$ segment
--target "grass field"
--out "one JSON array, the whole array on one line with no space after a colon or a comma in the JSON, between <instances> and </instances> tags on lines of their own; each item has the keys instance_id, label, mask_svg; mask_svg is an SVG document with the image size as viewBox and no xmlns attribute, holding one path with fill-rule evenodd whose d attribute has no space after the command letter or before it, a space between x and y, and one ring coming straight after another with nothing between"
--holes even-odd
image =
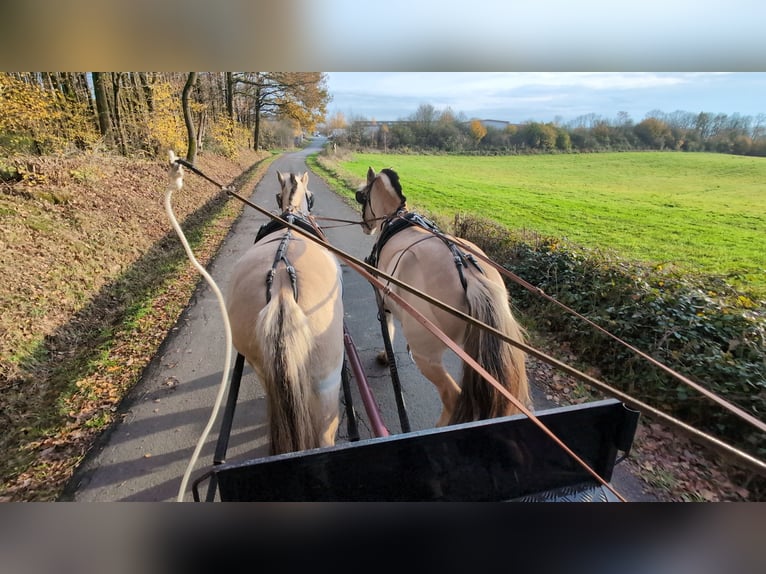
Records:
<instances>
[{"instance_id":1,"label":"grass field","mask_svg":"<svg viewBox=\"0 0 766 574\"><path fill-rule=\"evenodd\" d=\"M766 296L766 158L700 153L635 152L619 153L487 157L357 154L339 164L342 174L362 181L370 165L377 171L388 166L398 171L410 209L422 209L448 217L457 212L486 216L510 228L532 230L543 235L564 238L577 245L612 250L629 259L686 271L725 276L735 286L747 288L760 297Z\"/></svg>"}]
</instances>

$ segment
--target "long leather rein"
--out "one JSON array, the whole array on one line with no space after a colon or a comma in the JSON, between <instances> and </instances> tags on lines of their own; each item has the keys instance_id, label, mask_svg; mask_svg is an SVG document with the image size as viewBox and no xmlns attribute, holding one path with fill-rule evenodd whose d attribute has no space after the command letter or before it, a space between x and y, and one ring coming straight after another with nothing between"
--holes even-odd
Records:
<instances>
[{"instance_id":1,"label":"long leather rein","mask_svg":"<svg viewBox=\"0 0 766 574\"><path fill-rule=\"evenodd\" d=\"M532 413L469 357L452 341L437 328L404 301L397 301L398 296L390 290L390 284L395 285L460 318L492 333L506 342L586 383L591 385L619 399L629 406L648 413L727 454L733 456L746 466L762 475L766 475L766 463L734 447L636 399L528 345L510 338L503 333L383 272L337 248L328 242L294 225L243 197L230 188L212 180L190 164L182 160L176 160L215 185L223 191L270 218L279 221L285 227L321 245L342 259L384 293L389 295L426 327L503 394L549 436L555 443L569 454L603 485L613 492L619 499L624 500L618 493L574 453ZM475 253L481 260L496 266L491 260ZM499 266L498 271L504 274L512 273ZM764 425L755 418L756 426L763 429ZM457 241L461 246L471 253L470 247ZM535 292L543 292L530 285ZM383 284L379 278L384 278L387 284Z\"/></svg>"}]
</instances>

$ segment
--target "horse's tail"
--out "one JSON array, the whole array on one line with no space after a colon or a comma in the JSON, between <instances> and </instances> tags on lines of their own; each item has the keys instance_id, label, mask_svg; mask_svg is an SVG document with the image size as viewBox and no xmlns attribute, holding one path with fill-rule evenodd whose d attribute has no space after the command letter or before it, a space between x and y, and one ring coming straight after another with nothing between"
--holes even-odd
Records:
<instances>
[{"instance_id":1,"label":"horse's tail","mask_svg":"<svg viewBox=\"0 0 766 574\"><path fill-rule=\"evenodd\" d=\"M530 404L528 383L526 373L524 352L482 328L469 324L466 331L464 350L505 388L525 406ZM507 292L502 282L498 284L479 274L472 274L468 281L466 291L469 313L473 317L505 334L512 339L523 342L524 331L512 315ZM460 394L450 424L480 420L518 413L519 409L471 367L464 363Z\"/></svg>"},{"instance_id":2,"label":"horse's tail","mask_svg":"<svg viewBox=\"0 0 766 574\"><path fill-rule=\"evenodd\" d=\"M295 300L291 290L282 287L259 313L256 324L260 357L267 359L261 362L261 374L267 397L269 418L271 454L278 454L313 448L319 446L316 428L313 423L310 405L312 398L309 367L313 337L305 314Z\"/></svg>"}]
</instances>

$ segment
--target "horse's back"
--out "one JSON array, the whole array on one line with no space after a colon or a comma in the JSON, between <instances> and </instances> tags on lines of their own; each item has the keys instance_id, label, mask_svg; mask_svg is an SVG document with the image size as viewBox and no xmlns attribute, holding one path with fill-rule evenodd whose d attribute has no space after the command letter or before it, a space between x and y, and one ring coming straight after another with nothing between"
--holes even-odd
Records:
<instances>
[{"instance_id":1,"label":"horse's back","mask_svg":"<svg viewBox=\"0 0 766 574\"><path fill-rule=\"evenodd\" d=\"M337 261L327 250L308 239L292 236L284 253L286 261L277 261L277 252L285 232L279 231L263 238L246 252L237 263L230 279L229 294L227 303L235 347L246 356L252 356L251 348L259 335L256 331L256 319L272 297L298 295L297 304L305 316L320 352L331 348L336 349L340 344L331 341L335 338L342 342L342 288L340 271ZM294 286L286 262L295 270L295 281ZM274 272L271 284L267 284L267 276L273 268Z\"/></svg>"},{"instance_id":2,"label":"horse's back","mask_svg":"<svg viewBox=\"0 0 766 574\"><path fill-rule=\"evenodd\" d=\"M463 312L468 312L464 288L452 253L447 245L439 238L420 228L412 227L399 232L388 241L381 252L380 263L381 269L414 288L442 302ZM464 321L448 312L440 309L401 288L396 288L397 292L418 310L440 326L451 338L460 340L465 327ZM462 272L467 281L479 271L470 266L463 266ZM409 321L409 314L402 314L399 321Z\"/></svg>"}]
</instances>

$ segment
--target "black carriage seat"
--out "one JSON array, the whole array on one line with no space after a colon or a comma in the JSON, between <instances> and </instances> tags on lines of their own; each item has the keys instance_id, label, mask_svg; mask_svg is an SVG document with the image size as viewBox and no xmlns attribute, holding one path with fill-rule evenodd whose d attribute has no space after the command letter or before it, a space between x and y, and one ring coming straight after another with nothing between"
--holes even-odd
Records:
<instances>
[{"instance_id":1,"label":"black carriage seat","mask_svg":"<svg viewBox=\"0 0 766 574\"><path fill-rule=\"evenodd\" d=\"M523 414L367 440L320 449L222 465L200 477L194 484L195 500L199 500L196 486L215 475L221 500L226 501L617 501L616 497L596 480ZM639 414L613 398L586 404L540 411L536 416L606 481L610 480L619 451L628 454L631 448Z\"/></svg>"}]
</instances>

